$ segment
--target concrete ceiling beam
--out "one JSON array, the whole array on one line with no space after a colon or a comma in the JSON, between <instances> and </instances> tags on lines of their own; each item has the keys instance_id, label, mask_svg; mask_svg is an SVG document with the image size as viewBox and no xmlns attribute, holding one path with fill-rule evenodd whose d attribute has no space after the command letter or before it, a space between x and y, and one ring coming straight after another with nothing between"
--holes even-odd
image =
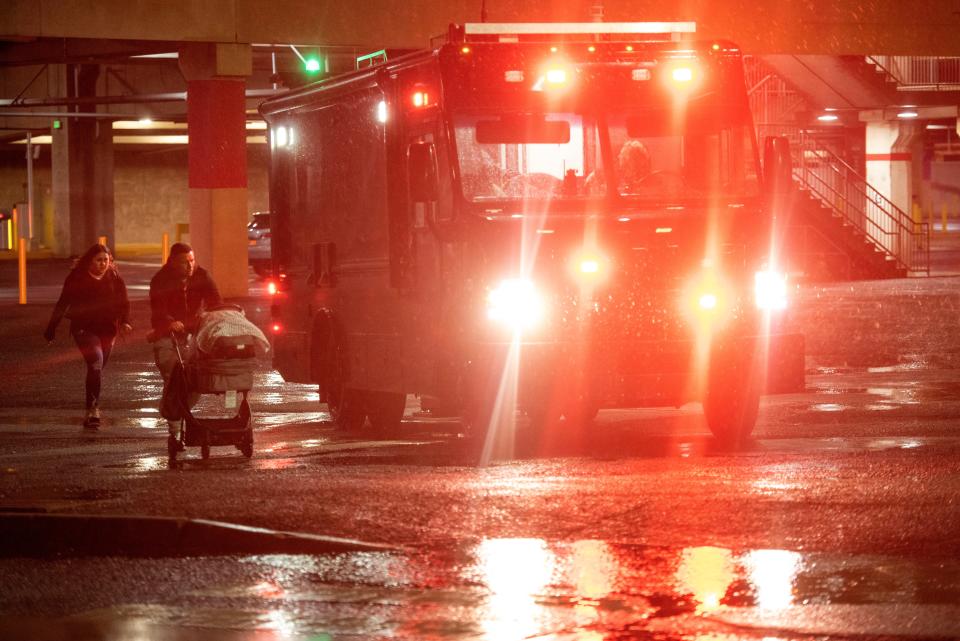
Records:
<instances>
[{"instance_id":1,"label":"concrete ceiling beam","mask_svg":"<svg viewBox=\"0 0 960 641\"><path fill-rule=\"evenodd\" d=\"M126 0L99 0L95 2L71 2L67 0L5 0L0 5L0 40L46 37L254 43L263 42L310 42L334 45L371 45L401 48L427 46L432 36L445 33L449 22L479 22L481 3L474 0L367 0L363 3L321 2L314 0L230 0L130 2ZM955 2L944 0L873 0L866 2L755 0L691 0L679 4L674 0L604 0L602 17L608 21L696 21L698 34L708 39L725 38L738 43L746 53L935 55L960 57L960 13ZM493 22L538 21L590 21L596 0L546 0L536 3L507 0L485 0L487 19Z\"/></svg>"}]
</instances>

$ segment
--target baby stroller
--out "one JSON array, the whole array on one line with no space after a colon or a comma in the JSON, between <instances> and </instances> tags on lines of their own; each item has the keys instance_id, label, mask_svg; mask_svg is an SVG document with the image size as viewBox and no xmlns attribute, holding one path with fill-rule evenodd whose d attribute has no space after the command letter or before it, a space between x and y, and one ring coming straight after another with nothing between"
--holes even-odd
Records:
<instances>
[{"instance_id":1,"label":"baby stroller","mask_svg":"<svg viewBox=\"0 0 960 641\"><path fill-rule=\"evenodd\" d=\"M202 459L209 459L211 446L235 446L245 457L250 458L253 452L253 436L251 414L247 396L253 385L253 373L256 363L256 348L259 341L266 341L254 326L250 326L259 336L251 334L237 335L206 335L202 342L203 330L198 333L198 347L193 357L185 362L179 341L173 336L178 362L171 376L163 403L165 417L183 421L179 441L168 440L168 454L170 463L175 463L178 451L185 447L200 446ZM198 418L191 408L191 397L207 394L222 395L228 409L236 408L236 416L225 418ZM217 315L210 322L239 322L249 325L238 308L227 309L240 315L238 319L229 315Z\"/></svg>"}]
</instances>

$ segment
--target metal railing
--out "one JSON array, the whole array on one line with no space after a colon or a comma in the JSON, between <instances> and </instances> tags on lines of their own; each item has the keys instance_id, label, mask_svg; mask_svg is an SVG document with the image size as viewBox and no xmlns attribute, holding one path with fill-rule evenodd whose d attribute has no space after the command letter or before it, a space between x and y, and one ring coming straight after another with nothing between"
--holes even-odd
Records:
<instances>
[{"instance_id":1,"label":"metal railing","mask_svg":"<svg viewBox=\"0 0 960 641\"><path fill-rule=\"evenodd\" d=\"M745 81L754 122L768 125L794 123L796 111L809 109L806 99L795 90L770 68L755 56L744 56Z\"/></svg>"},{"instance_id":2,"label":"metal railing","mask_svg":"<svg viewBox=\"0 0 960 641\"><path fill-rule=\"evenodd\" d=\"M896 83L896 91L960 91L960 57L905 56L888 56L876 55L866 57L866 61L873 65L891 81Z\"/></svg>"},{"instance_id":3,"label":"metal railing","mask_svg":"<svg viewBox=\"0 0 960 641\"><path fill-rule=\"evenodd\" d=\"M779 127L764 131L764 135L785 135L790 140L794 179L823 205L871 242L901 269L912 275L929 274L929 257L930 239L929 223L917 222L869 184L866 179L836 154L828 150L812 136L800 129Z\"/></svg>"}]
</instances>

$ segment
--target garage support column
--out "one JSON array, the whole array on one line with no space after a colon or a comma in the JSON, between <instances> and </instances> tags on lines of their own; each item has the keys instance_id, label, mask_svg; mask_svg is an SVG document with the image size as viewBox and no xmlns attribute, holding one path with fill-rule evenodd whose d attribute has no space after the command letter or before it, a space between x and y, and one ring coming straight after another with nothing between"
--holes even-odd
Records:
<instances>
[{"instance_id":1,"label":"garage support column","mask_svg":"<svg viewBox=\"0 0 960 641\"><path fill-rule=\"evenodd\" d=\"M52 131L52 163L55 217L53 223L52 248L57 255L81 254L102 236L106 236L111 247L115 248L114 165L111 121L91 118L68 118L62 119L62 128ZM96 95L96 85L100 70L97 65L67 65L66 70L66 92L69 97L90 97Z\"/></svg>"},{"instance_id":2,"label":"garage support column","mask_svg":"<svg viewBox=\"0 0 960 641\"><path fill-rule=\"evenodd\" d=\"M247 296L247 171L245 121L245 77L251 73L251 54L249 45L192 43L180 47L180 66L187 80L189 205L190 213L190 241L195 251L198 263L211 271L224 297Z\"/></svg>"},{"instance_id":3,"label":"garage support column","mask_svg":"<svg viewBox=\"0 0 960 641\"><path fill-rule=\"evenodd\" d=\"M917 123L900 121L877 120L866 122L866 181L897 207L908 215L912 215L913 177L913 159L920 156L915 154L915 147L921 140ZM896 230L889 220L873 220L882 231L891 233L887 236L893 242Z\"/></svg>"}]
</instances>

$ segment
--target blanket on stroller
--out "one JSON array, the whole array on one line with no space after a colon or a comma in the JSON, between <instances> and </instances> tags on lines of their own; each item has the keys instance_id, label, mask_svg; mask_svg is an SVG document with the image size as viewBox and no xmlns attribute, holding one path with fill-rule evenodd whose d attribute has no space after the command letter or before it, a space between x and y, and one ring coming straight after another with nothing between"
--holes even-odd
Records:
<instances>
[{"instance_id":1,"label":"blanket on stroller","mask_svg":"<svg viewBox=\"0 0 960 641\"><path fill-rule=\"evenodd\" d=\"M262 356L269 351L270 346L268 341L260 329L246 318L241 308L234 305L225 305L200 315L196 338L196 344L200 351L209 354L215 352L217 340L223 337L231 337L248 336L252 338L257 355Z\"/></svg>"}]
</instances>

